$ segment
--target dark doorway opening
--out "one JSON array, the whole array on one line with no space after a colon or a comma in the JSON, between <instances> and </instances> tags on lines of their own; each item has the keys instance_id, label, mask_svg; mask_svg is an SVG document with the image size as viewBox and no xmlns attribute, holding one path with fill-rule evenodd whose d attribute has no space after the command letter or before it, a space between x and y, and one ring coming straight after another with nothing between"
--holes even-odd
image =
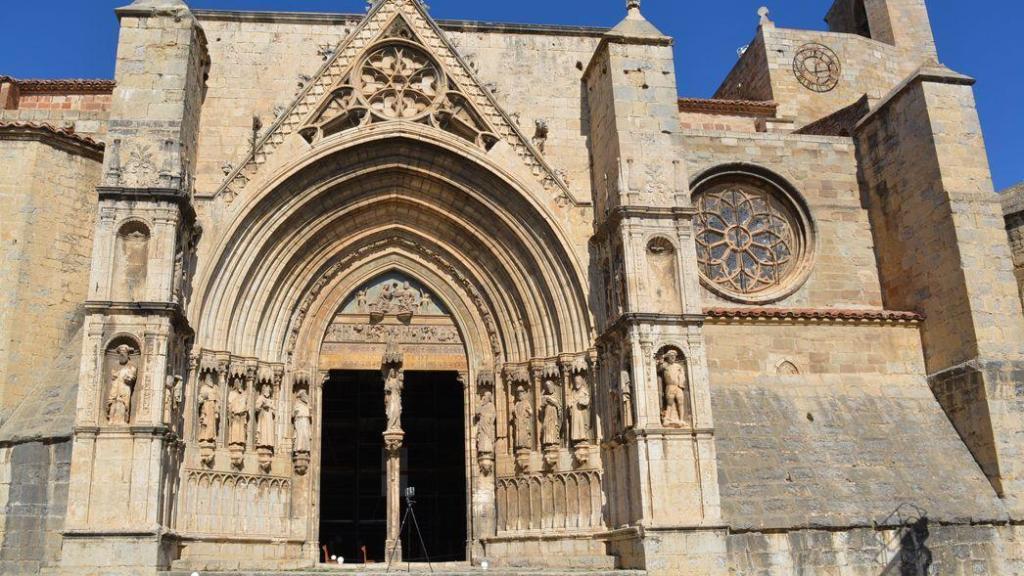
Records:
<instances>
[{"instance_id":1,"label":"dark doorway opening","mask_svg":"<svg viewBox=\"0 0 1024 576\"><path fill-rule=\"evenodd\" d=\"M386 518L387 514L385 458L382 435L385 427L383 383L380 371L332 371L323 389L320 504L320 543L333 555L344 557L346 563L362 563L364 545L367 561L385 563ZM408 485L416 488L414 509L430 559L436 561L457 561L466 559L466 486L463 390L455 372L405 371L402 425L406 432L402 452L402 495ZM411 561L426 560L423 546L408 525L402 535L404 559ZM405 514L406 503L403 497L400 513Z\"/></svg>"},{"instance_id":2,"label":"dark doorway opening","mask_svg":"<svg viewBox=\"0 0 1024 576\"><path fill-rule=\"evenodd\" d=\"M405 371L402 424L405 430L403 467L403 487L412 486L416 491L414 510L431 561L461 561L466 559L466 482L463 389L456 372L431 372ZM402 536L404 560L419 561L426 559L423 547L413 531L407 526ZM402 511L405 515L406 504L403 498Z\"/></svg>"}]
</instances>

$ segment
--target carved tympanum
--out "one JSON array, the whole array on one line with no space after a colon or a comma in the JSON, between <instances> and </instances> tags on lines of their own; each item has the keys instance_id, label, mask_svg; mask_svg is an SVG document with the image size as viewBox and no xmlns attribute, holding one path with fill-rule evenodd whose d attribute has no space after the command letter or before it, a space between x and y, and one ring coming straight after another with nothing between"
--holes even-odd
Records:
<instances>
[{"instance_id":1,"label":"carved tympanum","mask_svg":"<svg viewBox=\"0 0 1024 576\"><path fill-rule=\"evenodd\" d=\"M681 353L673 348L667 348L659 357L657 361L657 372L662 391L662 424L669 427L684 427L689 425L690 419L689 385L685 366L681 363Z\"/></svg>"},{"instance_id":2,"label":"carved tympanum","mask_svg":"<svg viewBox=\"0 0 1024 576\"><path fill-rule=\"evenodd\" d=\"M137 367L131 362L131 355L134 351L132 347L126 344L121 344L115 348L117 363L111 371L109 389L106 404L107 423L115 425L127 425L130 419L133 391L137 378Z\"/></svg>"}]
</instances>

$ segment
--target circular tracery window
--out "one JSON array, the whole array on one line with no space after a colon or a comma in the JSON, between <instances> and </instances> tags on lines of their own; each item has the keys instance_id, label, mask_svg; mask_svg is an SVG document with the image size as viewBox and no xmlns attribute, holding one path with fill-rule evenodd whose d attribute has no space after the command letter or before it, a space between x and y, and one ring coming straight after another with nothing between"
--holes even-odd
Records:
<instances>
[{"instance_id":1,"label":"circular tracery window","mask_svg":"<svg viewBox=\"0 0 1024 576\"><path fill-rule=\"evenodd\" d=\"M371 51L363 60L359 67L356 82L359 96L373 113L387 120L414 120L428 114L436 102L443 98L446 91L444 75L437 63L421 50L411 45L402 43L391 43Z\"/></svg>"},{"instance_id":2,"label":"circular tracery window","mask_svg":"<svg viewBox=\"0 0 1024 576\"><path fill-rule=\"evenodd\" d=\"M707 287L722 296L748 303L763 303L784 297L796 290L807 276L810 250L810 218L794 199L773 183L758 177L742 174L725 174L708 180L698 187L694 200L696 210L695 233L699 270Z\"/></svg>"}]
</instances>

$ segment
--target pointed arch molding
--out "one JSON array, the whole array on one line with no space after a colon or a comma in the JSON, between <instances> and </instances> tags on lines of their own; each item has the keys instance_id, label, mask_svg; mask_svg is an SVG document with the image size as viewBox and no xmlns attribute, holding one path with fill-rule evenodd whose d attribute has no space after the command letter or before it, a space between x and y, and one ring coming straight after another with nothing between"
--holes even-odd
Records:
<instances>
[{"instance_id":1,"label":"pointed arch molding","mask_svg":"<svg viewBox=\"0 0 1024 576\"><path fill-rule=\"evenodd\" d=\"M374 112L366 98L360 98L360 89L365 65L377 50L391 45L403 45L427 58L440 75L439 84L445 93L428 106L428 114L414 115L416 120L471 141L489 151L496 141L504 141L545 190L556 190L558 197L580 206L567 186L481 83L441 30L429 16L420 0L377 0L357 28L343 40L307 86L273 124L240 165L231 172L214 195L231 201L249 190L251 184L266 165L275 165L271 158L281 149L315 145L328 134L367 125L375 121L411 122Z\"/></svg>"},{"instance_id":2,"label":"pointed arch molding","mask_svg":"<svg viewBox=\"0 0 1024 576\"><path fill-rule=\"evenodd\" d=\"M404 127L364 132L361 138L338 140L289 167L259 192L229 206L220 240L205 246L190 314L197 326L197 345L203 349L228 352L271 362L288 362L318 345L303 334L337 285L346 284L348 278L387 261L457 302L446 303L465 312L462 329L474 331L474 354L488 355L488 362L519 361L589 350L592 335L582 264L556 222L515 181L481 156L473 156L470 145L433 141Z\"/></svg>"}]
</instances>

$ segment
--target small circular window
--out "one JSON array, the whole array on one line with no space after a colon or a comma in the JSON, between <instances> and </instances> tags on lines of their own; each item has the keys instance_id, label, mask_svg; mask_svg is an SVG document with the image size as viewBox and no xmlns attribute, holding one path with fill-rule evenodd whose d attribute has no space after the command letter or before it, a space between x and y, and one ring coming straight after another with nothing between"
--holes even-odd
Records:
<instances>
[{"instance_id":1,"label":"small circular window","mask_svg":"<svg viewBox=\"0 0 1024 576\"><path fill-rule=\"evenodd\" d=\"M781 299L796 290L807 277L812 240L810 219L801 202L774 183L761 177L744 173L727 173L713 176L697 186L694 198L695 210L695 236L699 269L705 286L722 296L747 303L763 303Z\"/></svg>"}]
</instances>

